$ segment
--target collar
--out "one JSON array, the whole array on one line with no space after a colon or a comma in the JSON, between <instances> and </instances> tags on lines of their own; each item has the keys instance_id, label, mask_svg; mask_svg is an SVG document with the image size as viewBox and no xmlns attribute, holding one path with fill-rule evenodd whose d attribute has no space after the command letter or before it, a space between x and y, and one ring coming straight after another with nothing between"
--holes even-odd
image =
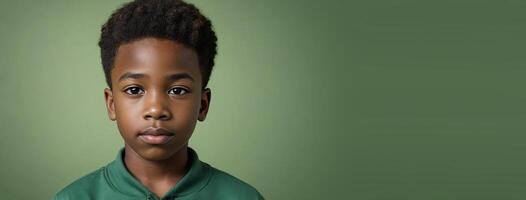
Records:
<instances>
[{"instance_id":1,"label":"collar","mask_svg":"<svg viewBox=\"0 0 526 200\"><path fill-rule=\"evenodd\" d=\"M121 148L115 160L107 165L105 172L105 177L112 188L128 196L141 197L153 195L149 190L136 179L131 174L127 169L124 162L124 148ZM169 190L162 198L163 199L167 197L179 197L189 195L197 192L206 186L210 178L210 168L207 164L200 161L196 152L191 148L187 146L189 156L188 158L191 163L190 169L176 185Z\"/></svg>"}]
</instances>

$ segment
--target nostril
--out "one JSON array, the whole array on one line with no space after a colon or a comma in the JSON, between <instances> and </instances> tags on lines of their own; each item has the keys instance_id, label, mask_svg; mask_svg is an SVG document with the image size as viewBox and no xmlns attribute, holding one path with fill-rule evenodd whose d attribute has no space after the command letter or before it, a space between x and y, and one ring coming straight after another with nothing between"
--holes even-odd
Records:
<instances>
[{"instance_id":1,"label":"nostril","mask_svg":"<svg viewBox=\"0 0 526 200\"><path fill-rule=\"evenodd\" d=\"M167 115L161 115L157 117L152 115L146 115L145 114L144 119L148 119L146 120L151 119L161 120L165 120L169 119L169 116Z\"/></svg>"},{"instance_id":2,"label":"nostril","mask_svg":"<svg viewBox=\"0 0 526 200\"><path fill-rule=\"evenodd\" d=\"M143 113L143 118L146 120L148 120L152 118L156 120L167 120L171 118L171 113L168 109L156 108L152 108L147 110Z\"/></svg>"}]
</instances>

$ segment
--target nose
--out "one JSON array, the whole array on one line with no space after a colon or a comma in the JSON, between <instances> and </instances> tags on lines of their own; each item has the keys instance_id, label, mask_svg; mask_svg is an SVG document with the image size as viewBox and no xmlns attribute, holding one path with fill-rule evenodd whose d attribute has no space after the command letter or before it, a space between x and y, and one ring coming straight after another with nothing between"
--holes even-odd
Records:
<instances>
[{"instance_id":1,"label":"nose","mask_svg":"<svg viewBox=\"0 0 526 200\"><path fill-rule=\"evenodd\" d=\"M154 120L167 120L171 119L172 115L167 106L168 103L166 98L161 94L157 93L150 93L150 95L146 97L145 102L145 110L143 116L144 119L147 120L153 119Z\"/></svg>"}]
</instances>

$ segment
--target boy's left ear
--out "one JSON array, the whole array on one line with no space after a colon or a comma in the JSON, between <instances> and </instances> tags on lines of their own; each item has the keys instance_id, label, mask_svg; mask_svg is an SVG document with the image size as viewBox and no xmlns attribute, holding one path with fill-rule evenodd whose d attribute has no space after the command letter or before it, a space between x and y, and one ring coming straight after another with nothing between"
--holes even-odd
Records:
<instances>
[{"instance_id":1,"label":"boy's left ear","mask_svg":"<svg viewBox=\"0 0 526 200\"><path fill-rule=\"evenodd\" d=\"M208 88L207 88L203 90L201 97L199 113L198 120L200 121L204 121L208 112L211 100L211 90Z\"/></svg>"}]
</instances>

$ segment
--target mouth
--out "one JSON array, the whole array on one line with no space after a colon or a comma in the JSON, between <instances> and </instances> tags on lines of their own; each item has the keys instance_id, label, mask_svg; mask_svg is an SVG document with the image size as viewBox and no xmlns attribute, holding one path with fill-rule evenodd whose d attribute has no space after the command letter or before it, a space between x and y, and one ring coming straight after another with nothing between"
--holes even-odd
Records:
<instances>
[{"instance_id":1,"label":"mouth","mask_svg":"<svg viewBox=\"0 0 526 200\"><path fill-rule=\"evenodd\" d=\"M138 136L142 141L148 144L155 145L165 144L174 138L175 138L175 134L166 129L162 128L158 128L148 127L140 132Z\"/></svg>"}]
</instances>

